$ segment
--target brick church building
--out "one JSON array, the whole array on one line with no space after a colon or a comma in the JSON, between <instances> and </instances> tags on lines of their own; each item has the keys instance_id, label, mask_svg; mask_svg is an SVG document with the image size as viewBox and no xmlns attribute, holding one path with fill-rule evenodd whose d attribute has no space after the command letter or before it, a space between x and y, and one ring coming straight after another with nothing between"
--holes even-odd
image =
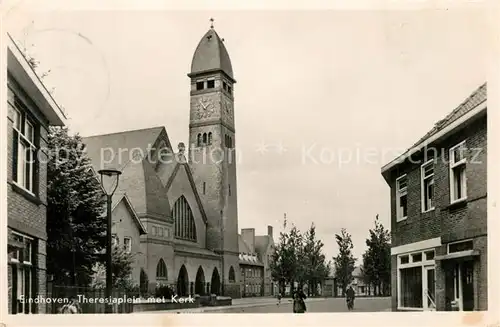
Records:
<instances>
[{"instance_id":1,"label":"brick church building","mask_svg":"<svg viewBox=\"0 0 500 327\"><path fill-rule=\"evenodd\" d=\"M262 274L255 284L262 285L266 279L265 272L270 275L268 259L273 246L272 235L265 235L265 246L249 249L245 247L238 233L236 138L234 114L234 86L236 82L229 55L223 42L212 26L201 39L193 55L190 74L190 104L189 149L182 142L173 149L165 126L110 134L85 137L84 142L95 171L108 168L122 171L113 201L113 232L115 239L134 255L132 278L137 283L151 291L160 284L171 285L179 295L216 293L239 298L245 290L240 288L240 264L261 267ZM264 295L262 286L256 295Z\"/></svg>"},{"instance_id":2,"label":"brick church building","mask_svg":"<svg viewBox=\"0 0 500 327\"><path fill-rule=\"evenodd\" d=\"M391 189L392 277L392 310L423 311L427 310L456 311L488 310L487 265L487 89L485 83L475 91L461 104L433 128L405 153L382 168L382 174Z\"/></svg>"}]
</instances>

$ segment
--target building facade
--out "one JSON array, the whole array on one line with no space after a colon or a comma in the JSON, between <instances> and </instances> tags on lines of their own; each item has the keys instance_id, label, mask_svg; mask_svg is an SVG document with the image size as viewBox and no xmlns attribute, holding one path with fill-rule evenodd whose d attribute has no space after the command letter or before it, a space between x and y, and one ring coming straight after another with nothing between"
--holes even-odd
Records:
<instances>
[{"instance_id":1,"label":"building facade","mask_svg":"<svg viewBox=\"0 0 500 327\"><path fill-rule=\"evenodd\" d=\"M114 230L118 242L130 242L132 250L136 244L141 244L135 255L133 280L143 288L153 292L160 284L171 286L179 296L193 295L222 294L240 298L242 277L240 266L242 261L238 231L237 193L234 109L234 78L231 62L223 41L211 26L199 42L192 59L189 86L190 98L189 149L181 142L174 151L165 127L157 127L86 137L83 140L95 171L109 168L121 171L117 192L126 196L132 210L125 211L126 206L122 206L121 215L137 216L140 224L134 223L131 218L120 222L114 208L113 212ZM260 252L266 253L272 245L267 236L262 241L258 235L255 243ZM263 276L267 258L259 259ZM141 223L146 233L139 232Z\"/></svg>"},{"instance_id":2,"label":"building facade","mask_svg":"<svg viewBox=\"0 0 500 327\"><path fill-rule=\"evenodd\" d=\"M66 120L65 115L41 82L31 65L9 35L7 51L7 105L8 109L7 126L7 185L8 265L8 303L9 313L15 314L26 313L46 313L45 303L33 303L27 299L46 295L46 244L47 236L46 225L47 203L47 134L50 125L64 125Z\"/></svg>"},{"instance_id":3,"label":"building facade","mask_svg":"<svg viewBox=\"0 0 500 327\"><path fill-rule=\"evenodd\" d=\"M485 83L446 117L404 154L382 168L382 174L391 189L392 277L392 310L437 310L441 311L458 310L487 310L487 137L487 91Z\"/></svg>"},{"instance_id":4,"label":"building facade","mask_svg":"<svg viewBox=\"0 0 500 327\"><path fill-rule=\"evenodd\" d=\"M267 235L255 235L255 228L250 228L242 229L238 236L239 243L240 287L240 292L243 297L256 296L271 296L275 294L276 286L272 279L270 265L271 260L274 249L273 230L273 226L268 226L268 231Z\"/></svg>"}]
</instances>

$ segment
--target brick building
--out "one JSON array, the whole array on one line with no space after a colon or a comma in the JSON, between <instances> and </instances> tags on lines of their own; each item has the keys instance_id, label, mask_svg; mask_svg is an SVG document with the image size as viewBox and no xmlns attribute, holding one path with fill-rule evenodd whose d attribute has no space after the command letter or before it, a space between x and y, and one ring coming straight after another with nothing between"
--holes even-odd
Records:
<instances>
[{"instance_id":1,"label":"brick building","mask_svg":"<svg viewBox=\"0 0 500 327\"><path fill-rule=\"evenodd\" d=\"M8 109L7 126L7 185L8 245L8 303L9 313L45 313L45 305L23 300L46 295L46 242L47 238L46 225L46 214L47 200L46 196L47 180L47 134L49 125L64 125L66 118L50 94L46 89L25 57L13 40L9 36L7 50L7 104Z\"/></svg>"},{"instance_id":2,"label":"brick building","mask_svg":"<svg viewBox=\"0 0 500 327\"><path fill-rule=\"evenodd\" d=\"M271 276L270 263L274 247L273 232L273 227L268 225L268 235L255 235L255 228L250 228L242 229L239 238L239 255L240 277L240 292L244 297L253 296L269 296L274 295L276 286L274 284Z\"/></svg>"},{"instance_id":3,"label":"brick building","mask_svg":"<svg viewBox=\"0 0 500 327\"><path fill-rule=\"evenodd\" d=\"M485 83L446 117L440 121L421 139L405 153L382 168L382 174L391 189L392 277L392 310L465 310L487 310L487 104L487 91Z\"/></svg>"},{"instance_id":4,"label":"brick building","mask_svg":"<svg viewBox=\"0 0 500 327\"><path fill-rule=\"evenodd\" d=\"M118 211L113 210L114 230L117 242L127 242L135 255L133 280L151 292L160 284L167 284L175 289L180 296L212 293L240 297L240 252L238 230L237 191L234 110L234 78L231 62L223 41L211 26L198 43L191 62L190 82L186 89L190 94L189 150L181 142L174 151L164 126L85 137L83 140L95 171L108 168L121 170L117 194L125 194L130 207L122 206L121 215L127 219L117 219ZM255 243L262 253L268 252L271 242L258 236ZM145 233L140 232L140 224L144 227ZM135 215L141 223L136 223ZM267 257L261 260L267 262Z\"/></svg>"}]
</instances>

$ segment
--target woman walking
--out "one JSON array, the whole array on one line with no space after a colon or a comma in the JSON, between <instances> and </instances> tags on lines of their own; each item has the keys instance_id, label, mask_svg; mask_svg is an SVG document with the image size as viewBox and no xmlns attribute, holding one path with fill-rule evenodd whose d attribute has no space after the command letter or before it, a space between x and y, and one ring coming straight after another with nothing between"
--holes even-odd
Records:
<instances>
[{"instance_id":1,"label":"woman walking","mask_svg":"<svg viewBox=\"0 0 500 327\"><path fill-rule=\"evenodd\" d=\"M305 302L306 296L302 290L298 290L300 291L295 292L293 302L293 313L305 313L306 311L306 307Z\"/></svg>"}]
</instances>

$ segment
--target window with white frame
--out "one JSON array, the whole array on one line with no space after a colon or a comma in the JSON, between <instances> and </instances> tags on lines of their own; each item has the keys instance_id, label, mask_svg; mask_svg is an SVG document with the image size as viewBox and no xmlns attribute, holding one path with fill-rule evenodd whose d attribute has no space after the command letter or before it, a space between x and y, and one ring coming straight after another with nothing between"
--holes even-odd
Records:
<instances>
[{"instance_id":1,"label":"window with white frame","mask_svg":"<svg viewBox=\"0 0 500 327\"><path fill-rule=\"evenodd\" d=\"M129 237L124 237L123 247L124 249L127 253L131 253L132 249L132 239Z\"/></svg>"},{"instance_id":2,"label":"window with white frame","mask_svg":"<svg viewBox=\"0 0 500 327\"><path fill-rule=\"evenodd\" d=\"M456 202L462 200L466 198L466 160L465 153L466 147L465 140L450 149L449 158L450 156L450 197L451 203Z\"/></svg>"},{"instance_id":3,"label":"window with white frame","mask_svg":"<svg viewBox=\"0 0 500 327\"><path fill-rule=\"evenodd\" d=\"M432 249L430 250L421 251L410 253L402 254L398 256L397 264L398 270L398 307L401 309L432 309L433 305L435 310L435 283L433 271L435 266L434 255L435 251ZM428 273L430 269L432 273Z\"/></svg>"},{"instance_id":4,"label":"window with white frame","mask_svg":"<svg viewBox=\"0 0 500 327\"><path fill-rule=\"evenodd\" d=\"M13 122L13 180L16 184L30 193L34 193L34 180L36 157L35 134L35 124L27 117L26 110L22 110L23 106L16 98L15 102L15 106L9 103L14 111Z\"/></svg>"},{"instance_id":5,"label":"window with white frame","mask_svg":"<svg viewBox=\"0 0 500 327\"><path fill-rule=\"evenodd\" d=\"M433 199L434 195L434 161L432 160L428 162L421 166L421 185L422 207L422 212L430 211L430 210L434 209Z\"/></svg>"},{"instance_id":6,"label":"window with white frame","mask_svg":"<svg viewBox=\"0 0 500 327\"><path fill-rule=\"evenodd\" d=\"M403 175L396 180L396 199L397 221L402 220L406 218L407 216L407 175Z\"/></svg>"},{"instance_id":7,"label":"window with white frame","mask_svg":"<svg viewBox=\"0 0 500 327\"><path fill-rule=\"evenodd\" d=\"M34 245L34 239L25 235L13 232L13 236L14 240L23 245L23 248L16 250L11 258L11 262L16 264L12 266L12 277L13 283L12 288L12 292L16 299L16 300L12 305L12 313L16 314L17 313L35 313L35 304L25 299L35 298L33 284L35 274L34 261L35 256Z\"/></svg>"}]
</instances>

